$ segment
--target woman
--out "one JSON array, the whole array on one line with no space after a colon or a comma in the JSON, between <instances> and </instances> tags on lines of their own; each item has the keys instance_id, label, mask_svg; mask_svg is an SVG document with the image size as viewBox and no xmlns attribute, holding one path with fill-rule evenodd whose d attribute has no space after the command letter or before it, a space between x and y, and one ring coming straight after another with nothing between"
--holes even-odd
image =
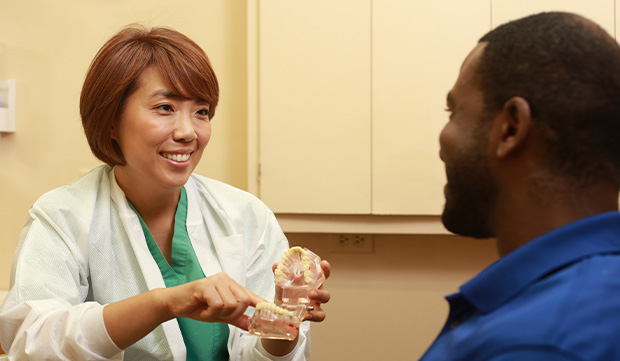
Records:
<instances>
[{"instance_id":1,"label":"woman","mask_svg":"<svg viewBox=\"0 0 620 361\"><path fill-rule=\"evenodd\" d=\"M289 246L271 211L255 197L225 184L193 174L211 135L210 122L218 102L218 83L205 53L192 41L178 32L162 28L146 29L131 26L111 38L97 54L86 76L80 103L83 126L92 152L106 164L93 170L70 185L56 189L42 196L31 209L15 255L10 292L0 314L0 343L11 359L22 360L267 360L282 356L284 360L306 360L310 356L309 325L303 321L298 339L291 341L259 339L248 334L246 309L266 299L273 300L274 290L272 266ZM321 322L326 317L319 304L329 301L329 292L321 289L310 295L314 309L308 319ZM325 261L322 265L327 276L331 267Z\"/></svg>"}]
</instances>

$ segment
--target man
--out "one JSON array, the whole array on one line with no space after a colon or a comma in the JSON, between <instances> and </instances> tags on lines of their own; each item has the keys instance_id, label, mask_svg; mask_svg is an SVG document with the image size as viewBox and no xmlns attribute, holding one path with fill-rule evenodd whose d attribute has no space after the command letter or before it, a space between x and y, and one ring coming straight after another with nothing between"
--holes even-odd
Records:
<instances>
[{"instance_id":1,"label":"man","mask_svg":"<svg viewBox=\"0 0 620 361\"><path fill-rule=\"evenodd\" d=\"M496 237L500 259L462 287L459 293L449 296L450 312L445 327L421 360L529 360L620 360L620 213L618 207L620 176L620 48L615 40L593 22L570 13L541 13L505 24L486 34L464 61L458 78L447 99L450 119L440 135L441 156L446 168L445 207L442 218L445 227L454 233L477 238Z\"/></svg>"}]
</instances>

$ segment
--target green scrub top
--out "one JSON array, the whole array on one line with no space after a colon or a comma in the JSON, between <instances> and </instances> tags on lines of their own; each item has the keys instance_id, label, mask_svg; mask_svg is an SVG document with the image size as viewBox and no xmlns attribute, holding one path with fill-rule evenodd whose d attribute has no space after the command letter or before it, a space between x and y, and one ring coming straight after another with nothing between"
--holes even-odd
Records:
<instances>
[{"instance_id":1,"label":"green scrub top","mask_svg":"<svg viewBox=\"0 0 620 361\"><path fill-rule=\"evenodd\" d=\"M176 213L172 249L171 264L169 264L161 252L144 221L130 203L131 208L138 214L148 247L162 274L166 287L172 287L200 279L205 277L190 241L186 227L187 211L187 197L186 192L183 187ZM177 318L187 351L186 361L204 361L208 360L217 361L229 359L227 345L229 330L227 324L202 322L186 318Z\"/></svg>"}]
</instances>

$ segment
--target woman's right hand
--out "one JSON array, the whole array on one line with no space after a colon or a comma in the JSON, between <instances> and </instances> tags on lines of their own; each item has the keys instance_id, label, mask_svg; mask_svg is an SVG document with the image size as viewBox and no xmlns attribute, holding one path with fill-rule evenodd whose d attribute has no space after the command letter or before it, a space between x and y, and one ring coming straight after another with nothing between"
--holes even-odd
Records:
<instances>
[{"instance_id":1,"label":"woman's right hand","mask_svg":"<svg viewBox=\"0 0 620 361\"><path fill-rule=\"evenodd\" d=\"M224 322L246 330L248 318L243 312L249 307L265 300L240 285L225 273L218 274L174 287L158 289L143 293L130 298L106 305L103 310L103 316L106 329L111 339L119 348L124 349L138 341L162 323L174 318L181 317L207 322Z\"/></svg>"},{"instance_id":2,"label":"woman's right hand","mask_svg":"<svg viewBox=\"0 0 620 361\"><path fill-rule=\"evenodd\" d=\"M221 272L215 275L174 287L163 289L160 293L170 318L183 317L205 322L225 322L246 330L248 317L244 312L250 306L255 307L257 303L266 301L260 297L242 286L225 273Z\"/></svg>"}]
</instances>

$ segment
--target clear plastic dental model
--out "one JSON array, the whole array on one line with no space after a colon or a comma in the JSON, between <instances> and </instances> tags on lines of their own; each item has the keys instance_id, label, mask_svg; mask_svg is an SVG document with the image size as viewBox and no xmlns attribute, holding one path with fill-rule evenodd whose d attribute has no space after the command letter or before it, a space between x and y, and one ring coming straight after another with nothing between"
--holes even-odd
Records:
<instances>
[{"instance_id":1,"label":"clear plastic dental model","mask_svg":"<svg viewBox=\"0 0 620 361\"><path fill-rule=\"evenodd\" d=\"M250 333L260 337L267 338L293 340L297 336L300 324L309 311L310 300L308 295L311 290L319 288L325 279L320 263L321 259L315 254L306 248L294 247L285 251L275 270L275 304L266 302L260 303L256 306L256 312L250 319L248 324Z\"/></svg>"},{"instance_id":2,"label":"clear plastic dental model","mask_svg":"<svg viewBox=\"0 0 620 361\"><path fill-rule=\"evenodd\" d=\"M272 303L268 302L262 302L257 304L255 313L248 321L248 328L251 334L264 338L279 339L294 340L298 333L301 320L291 312Z\"/></svg>"}]
</instances>

